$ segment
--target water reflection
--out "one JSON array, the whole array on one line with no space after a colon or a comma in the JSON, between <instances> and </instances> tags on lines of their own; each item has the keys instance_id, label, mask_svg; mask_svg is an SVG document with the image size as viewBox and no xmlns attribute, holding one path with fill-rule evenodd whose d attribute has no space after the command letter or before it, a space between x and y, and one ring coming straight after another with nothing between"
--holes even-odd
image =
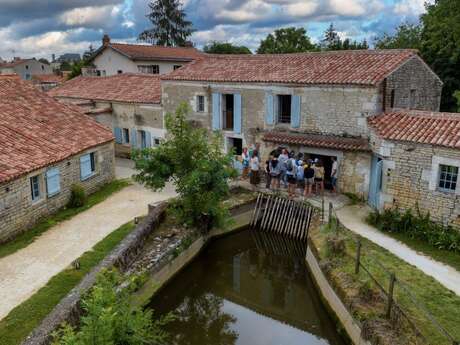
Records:
<instances>
[{"instance_id":1,"label":"water reflection","mask_svg":"<svg viewBox=\"0 0 460 345\"><path fill-rule=\"evenodd\" d=\"M302 254L302 249L291 243L279 244L286 240L270 236L259 235L255 238L247 231L215 242L153 299L150 306L160 313L174 311L179 318L168 327L173 336L172 344L181 345L263 345L329 344L334 345L342 344L331 321L325 311L307 273Z\"/></svg>"}]
</instances>

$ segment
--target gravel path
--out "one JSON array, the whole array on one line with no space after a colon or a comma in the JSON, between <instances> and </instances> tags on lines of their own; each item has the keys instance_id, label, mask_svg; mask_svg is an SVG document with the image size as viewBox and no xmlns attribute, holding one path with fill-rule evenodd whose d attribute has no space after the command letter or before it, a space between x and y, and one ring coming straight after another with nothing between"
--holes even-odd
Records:
<instances>
[{"instance_id":1,"label":"gravel path","mask_svg":"<svg viewBox=\"0 0 460 345\"><path fill-rule=\"evenodd\" d=\"M75 216L71 219L55 226L43 234L28 246L0 260L0 319L4 318L12 309L26 300L47 283L49 279L66 268L76 259L113 231L134 218L146 214L148 204L170 198L175 194L170 185L163 193L152 192L137 184L133 184L116 193L92 208ZM128 170L125 161L124 173Z\"/></svg>"}]
</instances>

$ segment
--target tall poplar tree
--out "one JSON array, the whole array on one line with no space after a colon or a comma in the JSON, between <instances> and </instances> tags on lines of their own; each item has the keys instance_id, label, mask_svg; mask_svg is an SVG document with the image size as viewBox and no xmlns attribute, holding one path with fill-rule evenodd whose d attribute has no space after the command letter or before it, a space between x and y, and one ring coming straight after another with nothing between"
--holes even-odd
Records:
<instances>
[{"instance_id":1,"label":"tall poplar tree","mask_svg":"<svg viewBox=\"0 0 460 345\"><path fill-rule=\"evenodd\" d=\"M186 20L186 14L181 4L180 0L154 0L149 3L150 12L146 15L152 23L153 27L142 32L139 36L140 41L148 42L153 44L167 46L184 46L193 32L193 27L192 22Z\"/></svg>"}]
</instances>

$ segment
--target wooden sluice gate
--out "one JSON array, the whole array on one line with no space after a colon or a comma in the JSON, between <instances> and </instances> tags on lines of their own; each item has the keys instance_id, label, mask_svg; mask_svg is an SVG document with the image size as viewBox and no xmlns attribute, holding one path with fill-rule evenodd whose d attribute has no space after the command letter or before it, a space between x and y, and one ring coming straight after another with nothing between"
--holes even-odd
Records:
<instances>
[{"instance_id":1,"label":"wooden sluice gate","mask_svg":"<svg viewBox=\"0 0 460 345\"><path fill-rule=\"evenodd\" d=\"M309 205L274 195L259 193L250 226L265 232L275 233L306 242L308 236L308 232L313 214L313 208Z\"/></svg>"}]
</instances>

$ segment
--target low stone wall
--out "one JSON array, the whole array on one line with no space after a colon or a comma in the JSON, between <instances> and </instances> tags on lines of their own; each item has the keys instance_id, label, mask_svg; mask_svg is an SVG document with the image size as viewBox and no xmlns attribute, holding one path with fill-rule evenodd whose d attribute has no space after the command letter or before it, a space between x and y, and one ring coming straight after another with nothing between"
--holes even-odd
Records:
<instances>
[{"instance_id":1,"label":"low stone wall","mask_svg":"<svg viewBox=\"0 0 460 345\"><path fill-rule=\"evenodd\" d=\"M67 322L71 324L77 324L80 318L82 311L80 307L80 301L83 294L91 288L94 284L98 275L102 270L115 266L121 271L125 271L135 259L142 248L146 239L159 224L167 206L167 202L162 202L153 207L149 207L149 214L108 256L95 267L91 271L53 310L31 334L25 340L21 345L45 345L51 343L51 333L57 329L63 322Z\"/></svg>"}]
</instances>

